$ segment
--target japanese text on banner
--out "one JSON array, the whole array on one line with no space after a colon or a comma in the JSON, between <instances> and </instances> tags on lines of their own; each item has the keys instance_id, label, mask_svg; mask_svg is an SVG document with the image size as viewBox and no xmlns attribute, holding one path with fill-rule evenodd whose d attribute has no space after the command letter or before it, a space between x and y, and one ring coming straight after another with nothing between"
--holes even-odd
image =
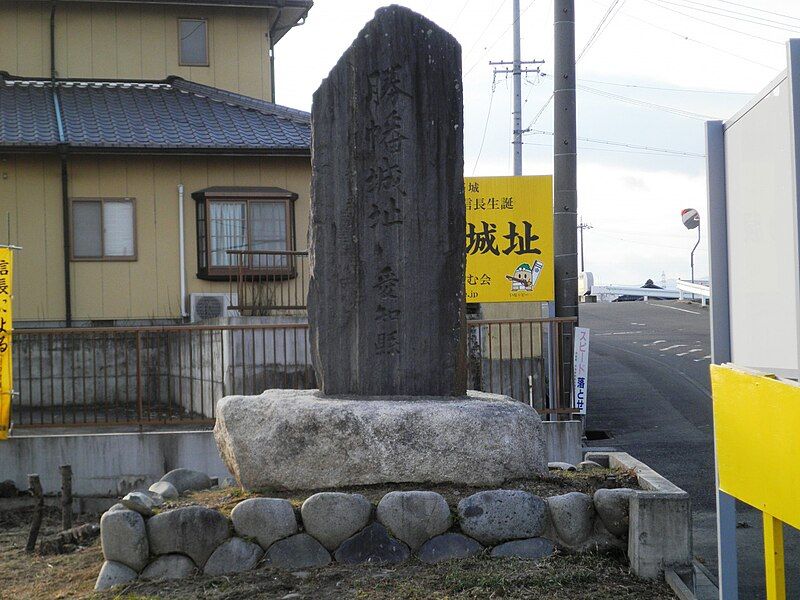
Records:
<instances>
[{"instance_id":1,"label":"japanese text on banner","mask_svg":"<svg viewBox=\"0 0 800 600\"><path fill-rule=\"evenodd\" d=\"M489 177L465 178L467 266L466 271L466 302L510 302L549 301L554 299L552 180L552 176L521 176L517 177Z\"/></svg>"},{"instance_id":2,"label":"japanese text on banner","mask_svg":"<svg viewBox=\"0 0 800 600\"><path fill-rule=\"evenodd\" d=\"M12 376L12 302L13 297L12 288L12 276L13 254L11 248L0 248L0 439L7 439L9 430L12 393L13 389Z\"/></svg>"},{"instance_id":3,"label":"japanese text on banner","mask_svg":"<svg viewBox=\"0 0 800 600\"><path fill-rule=\"evenodd\" d=\"M573 392L574 400L574 407L578 413L585 415L586 413L588 384L588 372L589 350L590 330L587 328L575 327L574 334L574 388Z\"/></svg>"}]
</instances>

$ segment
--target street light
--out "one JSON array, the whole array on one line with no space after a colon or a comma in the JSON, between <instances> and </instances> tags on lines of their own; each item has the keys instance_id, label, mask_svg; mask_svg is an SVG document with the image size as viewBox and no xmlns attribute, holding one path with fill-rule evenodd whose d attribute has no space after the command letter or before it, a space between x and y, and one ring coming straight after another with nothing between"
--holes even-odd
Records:
<instances>
[{"instance_id":1,"label":"street light","mask_svg":"<svg viewBox=\"0 0 800 600\"><path fill-rule=\"evenodd\" d=\"M691 274L691 280L694 284L694 254L700 242L700 219L698 211L692 208L688 208L681 211L681 215L684 226L688 229L697 229L697 241L690 254Z\"/></svg>"}]
</instances>

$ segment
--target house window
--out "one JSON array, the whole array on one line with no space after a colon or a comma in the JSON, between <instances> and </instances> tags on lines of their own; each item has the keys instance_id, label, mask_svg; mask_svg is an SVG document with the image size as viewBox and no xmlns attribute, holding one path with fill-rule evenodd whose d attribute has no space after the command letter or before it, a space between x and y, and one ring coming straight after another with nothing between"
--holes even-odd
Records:
<instances>
[{"instance_id":1,"label":"house window","mask_svg":"<svg viewBox=\"0 0 800 600\"><path fill-rule=\"evenodd\" d=\"M182 66L209 66L207 19L179 19L179 64Z\"/></svg>"},{"instance_id":2,"label":"house window","mask_svg":"<svg viewBox=\"0 0 800 600\"><path fill-rule=\"evenodd\" d=\"M249 275L291 275L292 262L290 256L279 252L294 250L293 229L293 201L298 197L294 193L275 188L210 188L193 194L197 205L198 275L202 278L226 278L242 269ZM236 254L229 251L243 251L247 254ZM279 254L261 253L263 251L275 252Z\"/></svg>"},{"instance_id":3,"label":"house window","mask_svg":"<svg viewBox=\"0 0 800 600\"><path fill-rule=\"evenodd\" d=\"M91 199L71 199L72 241L72 260L136 260L135 200L131 198L91 198Z\"/></svg>"}]
</instances>

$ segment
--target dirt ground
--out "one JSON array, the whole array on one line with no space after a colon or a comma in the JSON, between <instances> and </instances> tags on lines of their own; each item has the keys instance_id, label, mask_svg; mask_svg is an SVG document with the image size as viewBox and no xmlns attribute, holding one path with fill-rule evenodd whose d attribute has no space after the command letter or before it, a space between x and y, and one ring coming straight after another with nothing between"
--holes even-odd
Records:
<instances>
[{"instance_id":1,"label":"dirt ground","mask_svg":"<svg viewBox=\"0 0 800 600\"><path fill-rule=\"evenodd\" d=\"M527 598L547 600L660 600L674 597L665 583L640 580L632 575L622 554L555 555L543 561L534 562L511 559L493 559L487 556L430 566L413 559L397 567L331 565L325 568L289 573L263 567L247 573L222 577L200 577L170 582L137 582L105 593L94 593L93 586L103 560L99 540L70 554L44 557L26 554L24 550L31 514L29 509L0 512L0 598L9 600L90 598L107 600L184 599L318 599L351 598L357 600ZM544 495L558 494L577 489L589 492L600 487L632 486L628 474L603 471L592 474L559 474L546 480L517 482L503 487L525 489ZM227 511L248 495L230 488L188 495L172 505L205 504ZM477 490L455 486L430 487L443 494L451 504ZM401 485L361 487L357 490L374 502L389 490L404 489ZM57 532L60 522L57 510L47 509L41 536ZM307 494L284 494L298 507ZM83 515L76 523L97 522L99 516Z\"/></svg>"}]
</instances>

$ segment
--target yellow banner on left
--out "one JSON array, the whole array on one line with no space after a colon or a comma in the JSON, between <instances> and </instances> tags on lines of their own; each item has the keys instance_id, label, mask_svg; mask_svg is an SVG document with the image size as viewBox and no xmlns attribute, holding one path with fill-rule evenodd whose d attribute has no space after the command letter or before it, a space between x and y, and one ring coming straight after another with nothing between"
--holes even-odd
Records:
<instances>
[{"instance_id":1,"label":"yellow banner on left","mask_svg":"<svg viewBox=\"0 0 800 600\"><path fill-rule=\"evenodd\" d=\"M12 310L13 292L12 287L13 251L9 248L0 248L0 440L7 439L10 426L11 404L13 390L12 373Z\"/></svg>"}]
</instances>

